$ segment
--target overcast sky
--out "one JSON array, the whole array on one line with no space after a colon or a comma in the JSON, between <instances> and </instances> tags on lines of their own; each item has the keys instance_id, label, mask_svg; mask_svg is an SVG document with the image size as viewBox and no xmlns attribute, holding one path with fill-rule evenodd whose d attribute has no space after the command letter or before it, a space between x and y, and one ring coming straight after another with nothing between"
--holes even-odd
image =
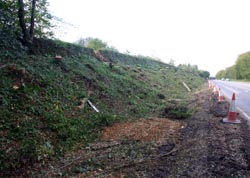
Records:
<instances>
[{"instance_id":1,"label":"overcast sky","mask_svg":"<svg viewBox=\"0 0 250 178\"><path fill-rule=\"evenodd\" d=\"M172 59L178 64L187 64L198 65L199 69L208 70L213 76L219 71L234 64L239 54L250 51L250 0L48 0L50 3L50 9L52 14L63 19L64 21L74 26L67 25L57 30L57 37L64 41L73 42L82 37L84 38L89 37L99 38L123 52L127 50L136 55L142 55L156 57L167 63Z\"/></svg>"}]
</instances>

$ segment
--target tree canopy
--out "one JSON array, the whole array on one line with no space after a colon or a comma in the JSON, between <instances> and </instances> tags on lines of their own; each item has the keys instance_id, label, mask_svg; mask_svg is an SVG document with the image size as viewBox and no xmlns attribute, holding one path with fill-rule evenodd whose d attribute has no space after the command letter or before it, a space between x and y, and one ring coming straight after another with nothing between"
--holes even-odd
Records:
<instances>
[{"instance_id":1,"label":"tree canopy","mask_svg":"<svg viewBox=\"0 0 250 178\"><path fill-rule=\"evenodd\" d=\"M229 67L224 70L219 71L216 75L216 78L226 78L242 80L250 80L250 52L246 52L246 53L241 54L237 59L235 64L234 65Z\"/></svg>"},{"instance_id":2,"label":"tree canopy","mask_svg":"<svg viewBox=\"0 0 250 178\"><path fill-rule=\"evenodd\" d=\"M250 67L250 52L246 52L248 53L244 53L239 56L237 60L235 65L237 72L237 78L240 79L246 79L250 80L250 69L249 71Z\"/></svg>"},{"instance_id":3,"label":"tree canopy","mask_svg":"<svg viewBox=\"0 0 250 178\"><path fill-rule=\"evenodd\" d=\"M46 37L50 37L53 35L51 31L52 23L51 25L52 15L47 11L48 4L47 0L18 0L16 1L6 0L0 2L0 41L6 43L5 45L9 45L5 42L8 41L10 42L19 39L22 43L24 45L28 46L32 45L34 36L39 38ZM11 37L12 40L5 40L6 36Z\"/></svg>"},{"instance_id":4,"label":"tree canopy","mask_svg":"<svg viewBox=\"0 0 250 178\"><path fill-rule=\"evenodd\" d=\"M118 53L118 50L114 47L108 45L107 43L100 39L96 38L89 37L87 38L81 38L76 41L76 44L80 45L84 47L91 48L95 50L101 50L105 49L108 50L117 51Z\"/></svg>"},{"instance_id":5,"label":"tree canopy","mask_svg":"<svg viewBox=\"0 0 250 178\"><path fill-rule=\"evenodd\" d=\"M201 76L201 77L205 79L209 78L210 74L208 71L199 70L197 65L185 64L180 64L177 66L181 69L188 71L192 73L196 73Z\"/></svg>"}]
</instances>

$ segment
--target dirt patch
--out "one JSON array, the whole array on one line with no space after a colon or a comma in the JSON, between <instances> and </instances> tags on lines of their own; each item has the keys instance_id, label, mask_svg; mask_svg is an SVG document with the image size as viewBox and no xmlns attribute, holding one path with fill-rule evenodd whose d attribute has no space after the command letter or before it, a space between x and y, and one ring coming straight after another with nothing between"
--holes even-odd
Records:
<instances>
[{"instance_id":1,"label":"dirt patch","mask_svg":"<svg viewBox=\"0 0 250 178\"><path fill-rule=\"evenodd\" d=\"M220 101L219 103L218 98L218 94L213 94L213 92L210 96L210 110L212 114L216 117L226 117L228 113L229 107L229 103L224 100L225 101Z\"/></svg>"},{"instance_id":2,"label":"dirt patch","mask_svg":"<svg viewBox=\"0 0 250 178\"><path fill-rule=\"evenodd\" d=\"M124 174L120 174L120 170L136 167L139 165L146 165L153 161L172 153L176 151L179 144L181 130L185 127L185 122L163 118L151 118L149 119L141 119L139 120L116 123L111 126L104 129L99 141L91 144L85 149L65 156L61 161L52 163L40 173L35 176L38 177L53 177L57 176L70 177L74 176L79 177L119 177Z\"/></svg>"},{"instance_id":3,"label":"dirt patch","mask_svg":"<svg viewBox=\"0 0 250 178\"><path fill-rule=\"evenodd\" d=\"M228 103L218 103L217 96L210 95L210 92L205 92L199 94L199 98L196 103L197 111L190 119L186 121L187 126L182 130L180 138L181 138L179 149L175 154L169 155L151 163L143 170L142 167L137 168L137 173L143 174L146 177L215 177L223 178L230 177L250 177L249 160L249 151L247 151L249 146L249 130L246 126L245 121L241 118L243 123L239 125L221 123L222 118L225 117L225 112L228 112Z\"/></svg>"},{"instance_id":4,"label":"dirt patch","mask_svg":"<svg viewBox=\"0 0 250 178\"><path fill-rule=\"evenodd\" d=\"M210 177L250 177L249 160L249 153L248 149L249 145L249 131L244 120L242 118L243 123L239 125L229 124L224 124L221 121L225 116L228 111L228 103L218 103L217 96L210 95L210 90L197 94L196 108L197 112L189 119L183 121L186 125L184 128L179 130L178 137L176 142L171 142L171 140L165 140L164 144L160 145L151 145L151 148L155 148L150 153L148 158L143 157L143 161L139 162L136 160L106 172L95 172L95 175L99 175L105 177L119 177L125 175L129 177ZM90 177L94 177L93 175L89 174Z\"/></svg>"},{"instance_id":5,"label":"dirt patch","mask_svg":"<svg viewBox=\"0 0 250 178\"><path fill-rule=\"evenodd\" d=\"M196 102L191 104L196 111L191 118L183 120L174 120L155 118L133 121L117 123L103 130L101 137L99 141L90 145L84 150L66 156L61 162L50 165L48 170L44 171L48 173L36 177L53 177L57 176L68 177L152 177L172 178L173 177L184 178L188 177L193 178L201 177L210 178L225 178L229 177L240 178L245 178L250 177L250 150L249 152L250 140L249 127L246 122L241 117L242 123L238 125L230 124L224 124L221 121L228 109L228 103L218 103L216 96L211 95L210 90L205 90L195 94Z\"/></svg>"},{"instance_id":6,"label":"dirt patch","mask_svg":"<svg viewBox=\"0 0 250 178\"><path fill-rule=\"evenodd\" d=\"M109 59L104 56L99 52L101 51L96 51L95 53L95 57L99 60L103 62L109 62Z\"/></svg>"},{"instance_id":7,"label":"dirt patch","mask_svg":"<svg viewBox=\"0 0 250 178\"><path fill-rule=\"evenodd\" d=\"M158 143L162 143L163 141L176 139L179 135L179 130L184 127L184 123L182 123L179 121L175 121L167 119L156 118L153 118L149 119L141 119L136 121L132 121L123 123L117 123L112 126L105 129L102 133L101 140L113 140L117 141L128 140L134 140L144 142L151 142L153 141Z\"/></svg>"}]
</instances>

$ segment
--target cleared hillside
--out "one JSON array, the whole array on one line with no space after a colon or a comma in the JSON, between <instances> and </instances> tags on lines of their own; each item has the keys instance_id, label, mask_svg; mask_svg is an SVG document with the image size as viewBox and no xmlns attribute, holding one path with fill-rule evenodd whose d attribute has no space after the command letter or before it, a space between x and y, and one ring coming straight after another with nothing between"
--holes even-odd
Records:
<instances>
[{"instance_id":1,"label":"cleared hillside","mask_svg":"<svg viewBox=\"0 0 250 178\"><path fill-rule=\"evenodd\" d=\"M32 168L33 164L39 162L44 164L52 159L59 158L69 151L78 149L97 138L101 129L118 121L142 118L159 117L186 118L192 114L192 110L186 109L189 94L183 85L184 81L193 91L200 87L204 81L197 71L188 71L146 58L140 58L108 51L100 51L99 54L109 61L103 62L93 50L66 43L49 41L43 41L36 44L38 48L36 55L28 55L24 53L18 53L14 50L2 53L0 61L0 95L0 138L0 176L6 176L21 175L28 168ZM100 112L98 114L86 101L93 103ZM56 60L54 55L61 55L63 60Z\"/></svg>"}]
</instances>

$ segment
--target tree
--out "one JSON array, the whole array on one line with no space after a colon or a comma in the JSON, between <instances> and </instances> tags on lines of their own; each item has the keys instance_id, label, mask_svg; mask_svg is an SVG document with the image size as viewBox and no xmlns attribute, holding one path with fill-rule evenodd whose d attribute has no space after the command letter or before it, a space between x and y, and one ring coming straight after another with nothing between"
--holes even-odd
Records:
<instances>
[{"instance_id":1,"label":"tree","mask_svg":"<svg viewBox=\"0 0 250 178\"><path fill-rule=\"evenodd\" d=\"M91 49L98 50L104 50L102 49L114 51L118 52L118 51L115 47L111 46L110 46L105 42L97 38L87 37L89 38L82 38L78 39L75 43L84 47L93 48Z\"/></svg>"},{"instance_id":2,"label":"tree","mask_svg":"<svg viewBox=\"0 0 250 178\"><path fill-rule=\"evenodd\" d=\"M224 74L224 78L237 79L237 73L235 65L232 66L227 68L226 69Z\"/></svg>"},{"instance_id":3,"label":"tree","mask_svg":"<svg viewBox=\"0 0 250 178\"><path fill-rule=\"evenodd\" d=\"M50 22L52 18L52 16L48 13L47 8L47 4L48 6L47 0L39 0L41 1L33 0L26 0L26 2L23 1L25 0L18 0L18 16L20 28L21 28L22 34L21 42L25 45L32 48L33 40L35 36L35 35L40 37L44 36L48 35L47 36L51 35L51 33L47 31L46 30L46 29L50 29L52 26ZM36 26L36 31L35 29Z\"/></svg>"},{"instance_id":4,"label":"tree","mask_svg":"<svg viewBox=\"0 0 250 178\"><path fill-rule=\"evenodd\" d=\"M217 79L224 78L225 78L224 75L225 77L224 72L225 74L225 70L219 70L221 71L217 72L216 77Z\"/></svg>"},{"instance_id":5,"label":"tree","mask_svg":"<svg viewBox=\"0 0 250 178\"><path fill-rule=\"evenodd\" d=\"M199 74L202 78L207 79L210 77L210 73L208 71L204 71L201 70L200 69Z\"/></svg>"},{"instance_id":6,"label":"tree","mask_svg":"<svg viewBox=\"0 0 250 178\"><path fill-rule=\"evenodd\" d=\"M54 34L53 33L51 29L54 27L56 27L52 24L52 20L55 20L55 17L50 14L48 10L49 2L48 4L47 0L41 0L37 1L35 17L35 27L34 31L35 33L35 37L42 38L48 38L53 37ZM56 22L62 22L57 18Z\"/></svg>"},{"instance_id":7,"label":"tree","mask_svg":"<svg viewBox=\"0 0 250 178\"><path fill-rule=\"evenodd\" d=\"M6 51L12 50L11 54L21 55L22 52L26 53L27 45L30 52L33 52L34 42L34 38L46 38L54 36L51 30L52 26L52 15L49 13L47 8L48 6L47 0L4 0L0 2L0 52L0 56L6 56L4 57L11 55Z\"/></svg>"},{"instance_id":8,"label":"tree","mask_svg":"<svg viewBox=\"0 0 250 178\"><path fill-rule=\"evenodd\" d=\"M239 56L236 62L236 65L237 79L245 79L250 80L250 69L249 71L250 65L250 52L246 52L248 53L244 53Z\"/></svg>"},{"instance_id":9,"label":"tree","mask_svg":"<svg viewBox=\"0 0 250 178\"><path fill-rule=\"evenodd\" d=\"M32 46L33 41L34 37L42 38L54 36L50 29L53 27L51 21L53 17L48 11L47 7L48 5L47 0L19 0L15 1L9 0L5 0L0 2L0 31L1 35L0 40L6 36L11 36L17 38L21 41L23 45Z\"/></svg>"},{"instance_id":10,"label":"tree","mask_svg":"<svg viewBox=\"0 0 250 178\"><path fill-rule=\"evenodd\" d=\"M34 20L35 16L35 12L36 0L32 0L30 23L30 26L28 27L26 26L27 24L25 20L25 15L24 4L23 0L18 0L18 14L19 22L22 32L23 35L22 42L25 46L31 47L33 42L34 34L34 25L35 21Z\"/></svg>"},{"instance_id":11,"label":"tree","mask_svg":"<svg viewBox=\"0 0 250 178\"><path fill-rule=\"evenodd\" d=\"M95 50L99 50L104 49L108 47L106 42L104 42L101 40L97 38L92 38L94 39L89 40L87 46L87 47L91 48Z\"/></svg>"}]
</instances>

